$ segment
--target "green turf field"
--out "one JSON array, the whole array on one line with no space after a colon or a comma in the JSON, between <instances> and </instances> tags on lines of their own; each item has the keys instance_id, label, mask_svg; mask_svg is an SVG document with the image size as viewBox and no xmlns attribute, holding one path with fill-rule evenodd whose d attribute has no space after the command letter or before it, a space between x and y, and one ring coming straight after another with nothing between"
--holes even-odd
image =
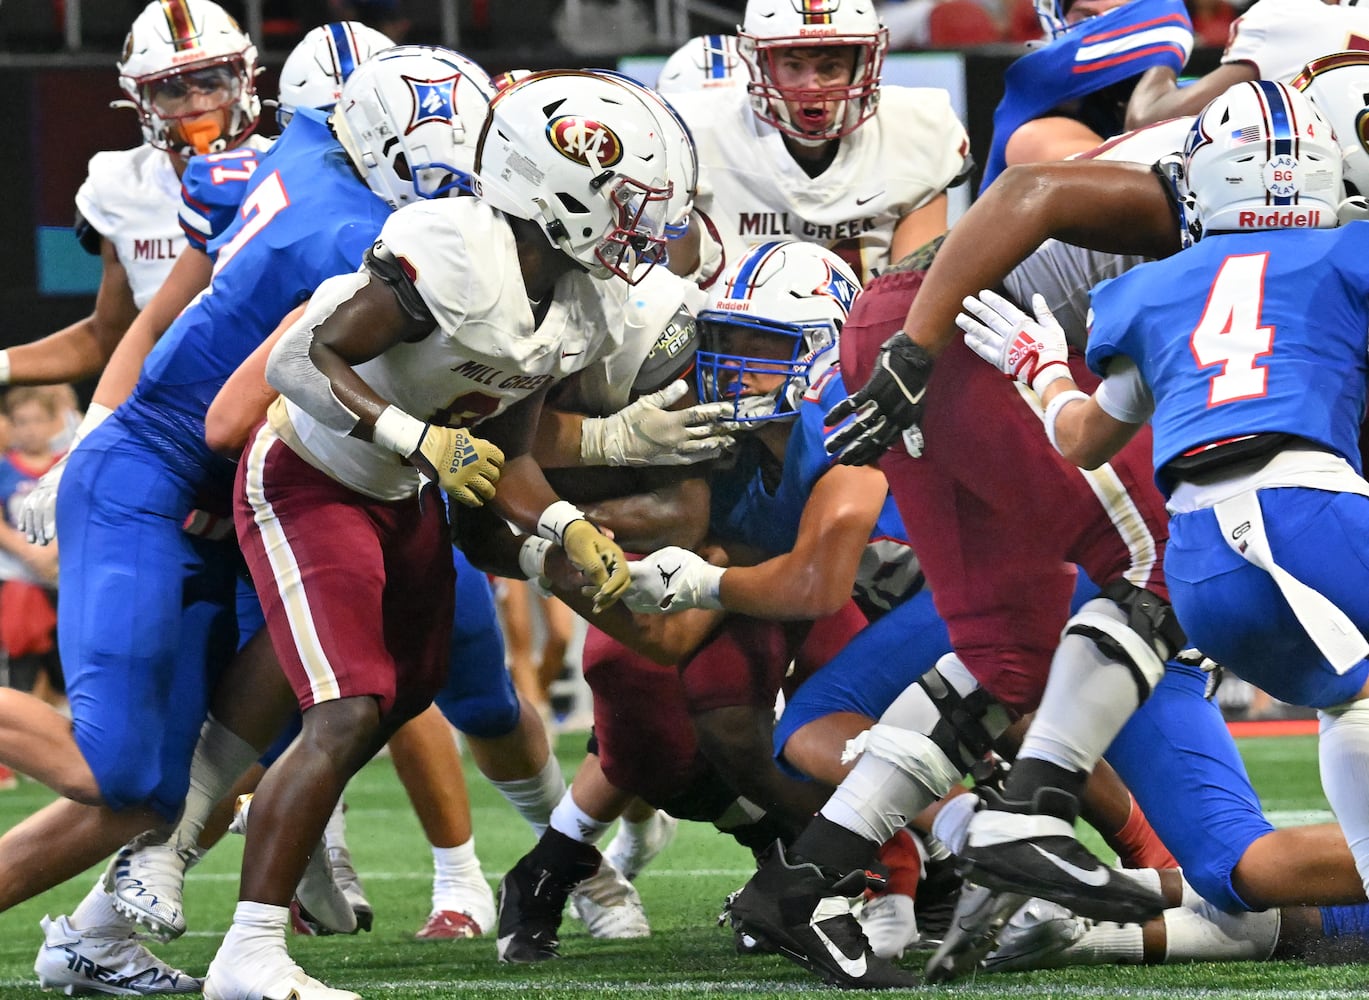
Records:
<instances>
[{"instance_id":1,"label":"green turf field","mask_svg":"<svg viewBox=\"0 0 1369 1000\"><path fill-rule=\"evenodd\" d=\"M714 926L721 900L748 877L747 853L703 826L682 828L679 838L638 882L655 931L649 940L599 943L569 919L564 927L561 961L531 968L498 965L492 939L421 944L410 937L428 914L430 855L387 761L372 762L349 789L349 843L376 910L375 932L358 936L291 940L292 952L310 973L334 986L350 988L370 998L538 996L550 1000L612 996L762 998L831 989L778 957L742 958L733 954L730 934ZM1369 987L1369 966L1311 967L1290 963L1152 968L1090 969L984 977L949 988L927 988L927 993L949 990L955 997L1151 997L1162 1000L1196 997L1309 998L1362 996ZM1315 738L1295 736L1242 741L1256 783L1277 823L1294 823L1329 819L1316 775ZM192 929L184 939L159 949L168 961L202 975L230 919L236 895L240 840L233 836L192 873L187 891L187 913ZM93 874L0 916L0 998L42 997L33 982L32 962L39 943L38 919L45 913L68 912L89 887ZM493 881L530 845L530 832L488 785L470 775L479 855ZM27 782L16 792L0 793L0 826L7 828L50 797ZM560 743L564 762L572 766L583 739L566 737Z\"/></svg>"}]
</instances>

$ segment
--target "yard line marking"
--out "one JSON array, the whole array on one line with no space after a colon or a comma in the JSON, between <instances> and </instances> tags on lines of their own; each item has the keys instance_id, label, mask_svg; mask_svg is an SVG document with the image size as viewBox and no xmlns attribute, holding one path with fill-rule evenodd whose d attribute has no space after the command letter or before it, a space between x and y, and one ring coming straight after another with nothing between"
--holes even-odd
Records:
<instances>
[{"instance_id":1,"label":"yard line marking","mask_svg":"<svg viewBox=\"0 0 1369 1000\"><path fill-rule=\"evenodd\" d=\"M660 870L648 869L640 874L638 878L674 878L721 877L745 879L755 874L755 869L729 868L725 869L664 869ZM364 880L389 881L431 880L433 872L418 870L407 872L372 872L362 868L361 873ZM192 871L186 877L187 882L223 882L236 881L241 877L238 872L215 873ZM485 871L486 880L498 881L504 873Z\"/></svg>"}]
</instances>

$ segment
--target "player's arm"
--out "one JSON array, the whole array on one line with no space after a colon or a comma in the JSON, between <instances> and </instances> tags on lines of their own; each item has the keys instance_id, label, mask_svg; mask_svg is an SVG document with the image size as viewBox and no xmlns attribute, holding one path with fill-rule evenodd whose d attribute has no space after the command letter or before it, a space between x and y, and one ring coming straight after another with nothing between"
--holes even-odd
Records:
<instances>
[{"instance_id":1,"label":"player's arm","mask_svg":"<svg viewBox=\"0 0 1369 1000\"><path fill-rule=\"evenodd\" d=\"M1017 128L1009 138L1004 149L1005 160L1010 165L1064 160L1073 155L1093 149L1104 140L1097 132L1075 119L1057 115L1050 115L1027 122Z\"/></svg>"},{"instance_id":2,"label":"player's arm","mask_svg":"<svg viewBox=\"0 0 1369 1000\"><path fill-rule=\"evenodd\" d=\"M35 341L0 352L0 383L32 385L79 381L99 373L114 351L120 339L138 314L126 272L110 241L102 238L100 242L102 273L92 314L63 329Z\"/></svg>"},{"instance_id":3,"label":"player's arm","mask_svg":"<svg viewBox=\"0 0 1369 1000\"><path fill-rule=\"evenodd\" d=\"M579 504L591 520L609 530L624 549L630 552L649 552L672 545L693 549L703 541L708 529L710 491L706 480L697 474L662 469L647 471L634 491L614 498Z\"/></svg>"},{"instance_id":4,"label":"player's arm","mask_svg":"<svg viewBox=\"0 0 1369 1000\"><path fill-rule=\"evenodd\" d=\"M948 198L944 191L925 204L903 216L895 226L891 240L890 261L898 261L914 250L945 232L947 228Z\"/></svg>"},{"instance_id":5,"label":"player's arm","mask_svg":"<svg viewBox=\"0 0 1369 1000\"><path fill-rule=\"evenodd\" d=\"M188 304L211 283L213 264L208 255L192 246L185 246L167 278L144 309L134 318L108 358L93 397L95 403L113 410L128 398L137 382L144 361L157 342Z\"/></svg>"},{"instance_id":6,"label":"player's arm","mask_svg":"<svg viewBox=\"0 0 1369 1000\"><path fill-rule=\"evenodd\" d=\"M1084 469L1095 469L1107 462L1125 446L1140 429L1141 424L1121 420L1108 413L1101 405L1096 395L1091 396L1081 393L1072 380L1064 379L1050 387L1043 398L1049 415L1053 403L1055 407L1053 426L1048 427L1053 444L1066 460Z\"/></svg>"},{"instance_id":7,"label":"player's arm","mask_svg":"<svg viewBox=\"0 0 1369 1000\"><path fill-rule=\"evenodd\" d=\"M229 378L214 398L205 417L205 438L211 449L235 461L246 446L251 430L264 419L269 405L280 394L267 381L266 370L269 354L286 330L301 318L307 305L306 301L286 316L269 337L258 346Z\"/></svg>"},{"instance_id":8,"label":"player's arm","mask_svg":"<svg viewBox=\"0 0 1369 1000\"><path fill-rule=\"evenodd\" d=\"M1258 79L1258 68L1252 64L1244 62L1225 63L1185 87L1180 88L1175 70L1166 66L1153 67L1141 75L1128 102L1125 125L1128 130L1182 116L1196 115L1212 100L1237 83Z\"/></svg>"}]
</instances>

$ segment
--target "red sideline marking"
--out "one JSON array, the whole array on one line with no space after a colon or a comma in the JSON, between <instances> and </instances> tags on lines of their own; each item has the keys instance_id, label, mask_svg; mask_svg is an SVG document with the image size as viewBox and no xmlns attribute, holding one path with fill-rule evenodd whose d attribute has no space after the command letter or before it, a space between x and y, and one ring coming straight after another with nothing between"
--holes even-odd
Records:
<instances>
[{"instance_id":1,"label":"red sideline marking","mask_svg":"<svg viewBox=\"0 0 1369 1000\"><path fill-rule=\"evenodd\" d=\"M1227 724L1233 737L1254 737L1300 735L1316 735L1319 730L1318 719L1289 719L1284 720L1235 721Z\"/></svg>"}]
</instances>

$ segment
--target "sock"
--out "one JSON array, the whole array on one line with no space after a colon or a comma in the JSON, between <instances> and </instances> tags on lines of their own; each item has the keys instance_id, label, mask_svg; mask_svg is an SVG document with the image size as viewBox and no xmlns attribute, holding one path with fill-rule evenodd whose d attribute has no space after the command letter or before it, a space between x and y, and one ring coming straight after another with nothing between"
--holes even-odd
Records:
<instances>
[{"instance_id":1,"label":"sock","mask_svg":"<svg viewBox=\"0 0 1369 1000\"><path fill-rule=\"evenodd\" d=\"M843 874L851 871L865 868L873 861L882 842L868 839L829 819L823 814L819 814L809 824L794 843L792 853L795 858L813 862L821 866L833 869Z\"/></svg>"},{"instance_id":2,"label":"sock","mask_svg":"<svg viewBox=\"0 0 1369 1000\"><path fill-rule=\"evenodd\" d=\"M885 843L914 816L938 799L920 782L894 763L876 755L867 749L821 809L820 815L875 845Z\"/></svg>"},{"instance_id":3,"label":"sock","mask_svg":"<svg viewBox=\"0 0 1369 1000\"><path fill-rule=\"evenodd\" d=\"M463 844L448 848L433 847L434 873L432 896L432 911L461 910L466 904L462 898L462 891L474 883L485 885L484 876L475 850L473 837Z\"/></svg>"},{"instance_id":4,"label":"sock","mask_svg":"<svg viewBox=\"0 0 1369 1000\"><path fill-rule=\"evenodd\" d=\"M915 897L922 876L923 858L919 839L906 828L895 833L893 837L878 848L877 855L879 862L888 870L885 892Z\"/></svg>"},{"instance_id":5,"label":"sock","mask_svg":"<svg viewBox=\"0 0 1369 1000\"><path fill-rule=\"evenodd\" d=\"M1121 828L1111 835L1103 838L1118 855L1123 868L1178 868L1178 863L1159 838L1135 799L1130 797L1131 808L1127 820Z\"/></svg>"},{"instance_id":6,"label":"sock","mask_svg":"<svg viewBox=\"0 0 1369 1000\"><path fill-rule=\"evenodd\" d=\"M1143 933L1141 924L1121 924L1110 922L1100 922L1089 927L1079 940L1068 948L1067 952L1078 960L1069 964L1093 965L1114 964L1140 964L1144 961Z\"/></svg>"},{"instance_id":7,"label":"sock","mask_svg":"<svg viewBox=\"0 0 1369 1000\"><path fill-rule=\"evenodd\" d=\"M204 723L192 757L189 786L182 815L172 834L170 843L178 849L194 849L204 825L213 809L231 789L234 783L259 757L258 751L210 715Z\"/></svg>"},{"instance_id":8,"label":"sock","mask_svg":"<svg viewBox=\"0 0 1369 1000\"><path fill-rule=\"evenodd\" d=\"M550 827L575 840L588 845L596 845L613 821L600 821L584 812L574 800L573 790L569 790L562 797L550 816Z\"/></svg>"},{"instance_id":9,"label":"sock","mask_svg":"<svg viewBox=\"0 0 1369 1000\"><path fill-rule=\"evenodd\" d=\"M94 886L72 912L67 921L75 929L85 932L99 932L100 936L123 937L133 932L135 927L133 922L120 914L114 909L110 893L104 889L102 875Z\"/></svg>"},{"instance_id":10,"label":"sock","mask_svg":"<svg viewBox=\"0 0 1369 1000\"><path fill-rule=\"evenodd\" d=\"M240 900L235 908L233 920L216 957L215 962L219 961L219 956L231 955L234 950L241 948L252 957L253 963L260 963L267 952L263 950L263 945L271 952L277 952L290 963L285 937L289 919L289 908L280 906Z\"/></svg>"},{"instance_id":11,"label":"sock","mask_svg":"<svg viewBox=\"0 0 1369 1000\"><path fill-rule=\"evenodd\" d=\"M542 769L533 777L508 781L491 781L491 783L529 824L539 839L548 827L553 809L566 793L567 788L557 757L551 753Z\"/></svg>"},{"instance_id":12,"label":"sock","mask_svg":"<svg viewBox=\"0 0 1369 1000\"><path fill-rule=\"evenodd\" d=\"M1165 964L1196 961L1263 961L1271 956L1278 938L1281 917L1277 908L1261 912L1226 913L1203 900L1196 908L1171 908L1163 913L1166 935Z\"/></svg>"},{"instance_id":13,"label":"sock","mask_svg":"<svg viewBox=\"0 0 1369 1000\"><path fill-rule=\"evenodd\" d=\"M1369 888L1369 797L1363 793L1369 781L1369 700L1358 700L1345 706L1319 712L1320 725L1319 752L1321 778L1326 797L1345 836L1363 884Z\"/></svg>"}]
</instances>

